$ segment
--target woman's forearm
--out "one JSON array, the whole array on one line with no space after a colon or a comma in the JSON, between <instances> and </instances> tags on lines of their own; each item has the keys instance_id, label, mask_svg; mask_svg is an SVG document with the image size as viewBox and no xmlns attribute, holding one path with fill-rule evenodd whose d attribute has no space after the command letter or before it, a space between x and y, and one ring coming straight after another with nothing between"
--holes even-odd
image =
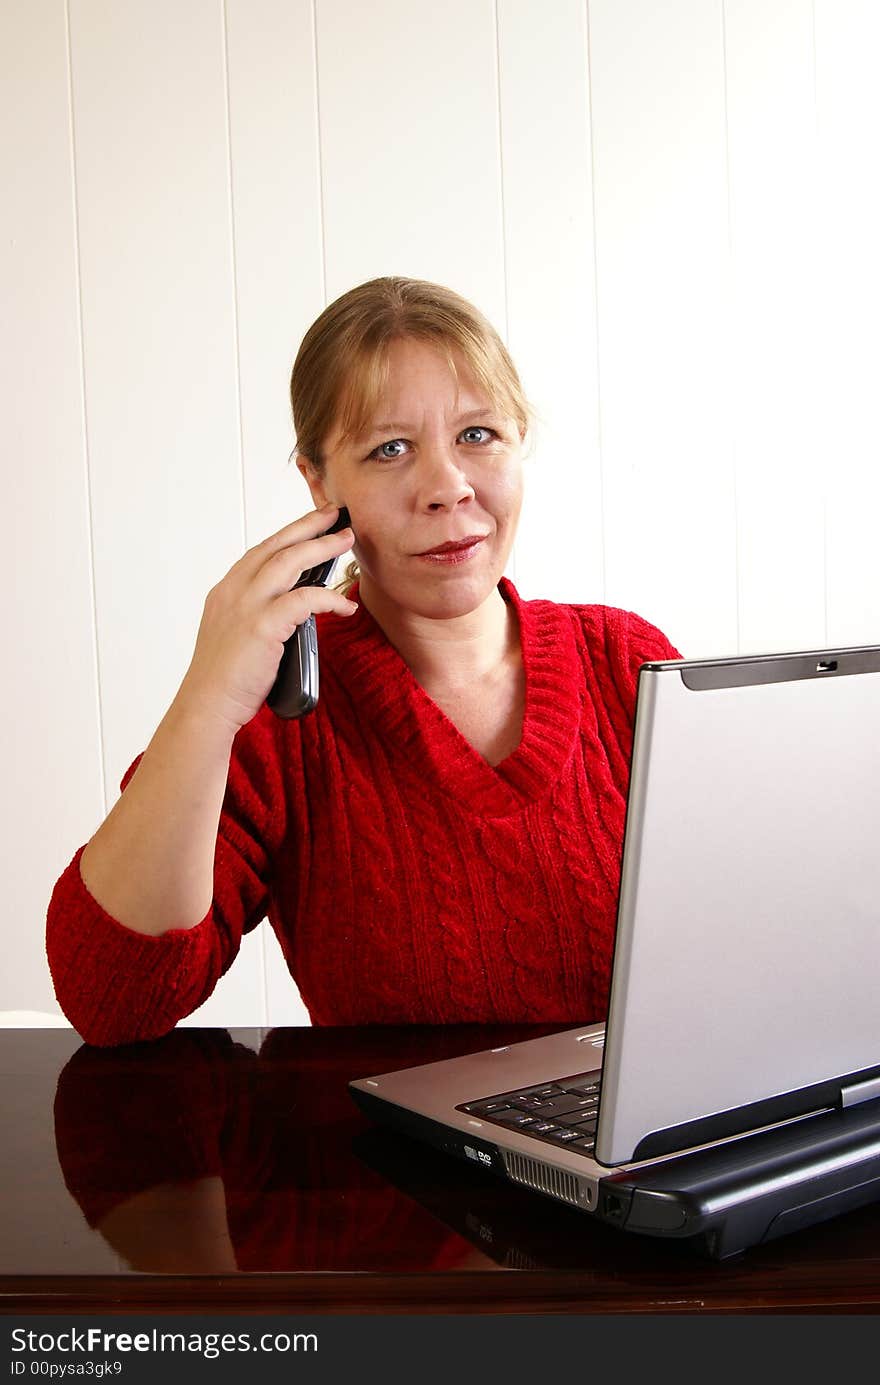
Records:
<instances>
[{"instance_id":1,"label":"woman's forearm","mask_svg":"<svg viewBox=\"0 0 880 1385\"><path fill-rule=\"evenodd\" d=\"M145 934L159 935L173 928L189 928L203 920L212 906L215 849L234 736L230 728L201 706L185 682L156 731L124 792L86 847L80 861L80 873L89 892L108 914L126 927Z\"/></svg>"}]
</instances>

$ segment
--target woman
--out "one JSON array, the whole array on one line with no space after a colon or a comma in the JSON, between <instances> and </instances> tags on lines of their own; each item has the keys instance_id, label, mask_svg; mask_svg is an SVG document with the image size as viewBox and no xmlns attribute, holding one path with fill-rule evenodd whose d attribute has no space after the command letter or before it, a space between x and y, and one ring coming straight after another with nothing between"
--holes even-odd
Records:
<instances>
[{"instance_id":1,"label":"woman","mask_svg":"<svg viewBox=\"0 0 880 1385\"><path fill-rule=\"evenodd\" d=\"M531 416L515 368L494 329L475 308L445 287L387 277L361 285L326 308L302 341L290 383L299 464L317 508L245 554L207 597L191 667L150 745L123 777L121 799L57 882L47 916L47 949L59 1004L85 1039L100 1046L160 1036L201 1003L234 959L242 936L267 914L314 1023L579 1022L605 1015L638 668L644 660L681 657L662 634L637 616L611 608L524 601L504 576L522 501L522 451ZM282 721L265 705L287 637L310 613L317 616L322 691L316 711L297 721ZM293 586L302 571L353 546L359 570L346 592ZM326 534L344 504L352 528Z\"/></svg>"}]
</instances>

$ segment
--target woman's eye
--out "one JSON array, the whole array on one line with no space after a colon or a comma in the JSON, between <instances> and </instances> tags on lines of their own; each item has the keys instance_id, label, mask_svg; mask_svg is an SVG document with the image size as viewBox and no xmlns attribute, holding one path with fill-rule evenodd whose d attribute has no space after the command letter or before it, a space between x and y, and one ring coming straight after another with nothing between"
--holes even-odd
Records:
<instances>
[{"instance_id":1,"label":"woman's eye","mask_svg":"<svg viewBox=\"0 0 880 1385\"><path fill-rule=\"evenodd\" d=\"M369 455L369 459L380 460L394 460L401 456L403 452L397 451L388 451L385 449L399 448L405 445L403 439L393 439L378 445Z\"/></svg>"},{"instance_id":2,"label":"woman's eye","mask_svg":"<svg viewBox=\"0 0 880 1385\"><path fill-rule=\"evenodd\" d=\"M480 426L473 426L464 430L462 436L466 436L469 434L484 434L489 435L494 431L486 427ZM475 439L472 437L467 440L479 442L481 439Z\"/></svg>"}]
</instances>

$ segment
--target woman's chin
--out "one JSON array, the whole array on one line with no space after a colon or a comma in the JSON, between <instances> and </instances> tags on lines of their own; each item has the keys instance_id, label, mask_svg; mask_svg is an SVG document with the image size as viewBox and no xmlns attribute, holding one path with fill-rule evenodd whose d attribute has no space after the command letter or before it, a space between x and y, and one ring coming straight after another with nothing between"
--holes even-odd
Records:
<instances>
[{"instance_id":1,"label":"woman's chin","mask_svg":"<svg viewBox=\"0 0 880 1385\"><path fill-rule=\"evenodd\" d=\"M417 579L409 578L377 584L368 578L362 588L368 606L372 595L378 606L387 609L396 608L402 615L409 614L427 619L454 619L470 615L487 601L496 589L502 574L491 571L466 571L453 567L418 575Z\"/></svg>"}]
</instances>

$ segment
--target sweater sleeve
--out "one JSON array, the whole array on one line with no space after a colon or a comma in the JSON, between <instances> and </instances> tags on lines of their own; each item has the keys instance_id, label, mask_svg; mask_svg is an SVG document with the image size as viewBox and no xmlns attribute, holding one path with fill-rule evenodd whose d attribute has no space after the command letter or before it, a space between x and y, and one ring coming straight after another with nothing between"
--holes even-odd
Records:
<instances>
[{"instance_id":1,"label":"sweater sleeve","mask_svg":"<svg viewBox=\"0 0 880 1385\"><path fill-rule=\"evenodd\" d=\"M613 679L624 705L631 715L635 702L639 671L642 664L647 662L680 660L683 656L662 631L637 614L613 608L604 608L605 624L605 645Z\"/></svg>"},{"instance_id":2,"label":"sweater sleeve","mask_svg":"<svg viewBox=\"0 0 880 1385\"><path fill-rule=\"evenodd\" d=\"M287 827L285 768L280 749L292 740L282 740L283 724L265 707L235 737L219 824L214 864L213 904L204 919L189 929L172 928L155 938L128 928L105 911L86 888L78 867L86 844L81 845L55 885L47 911L45 948L59 1005L85 1042L101 1047L158 1038L205 1001L237 955L243 934L256 926L267 914L273 864ZM140 754L123 776L120 786L123 794L141 759Z\"/></svg>"},{"instance_id":3,"label":"sweater sleeve","mask_svg":"<svg viewBox=\"0 0 880 1385\"><path fill-rule=\"evenodd\" d=\"M645 662L654 662L680 660L684 657L662 631L638 615L628 613L630 659L634 677L637 681L639 667Z\"/></svg>"}]
</instances>

